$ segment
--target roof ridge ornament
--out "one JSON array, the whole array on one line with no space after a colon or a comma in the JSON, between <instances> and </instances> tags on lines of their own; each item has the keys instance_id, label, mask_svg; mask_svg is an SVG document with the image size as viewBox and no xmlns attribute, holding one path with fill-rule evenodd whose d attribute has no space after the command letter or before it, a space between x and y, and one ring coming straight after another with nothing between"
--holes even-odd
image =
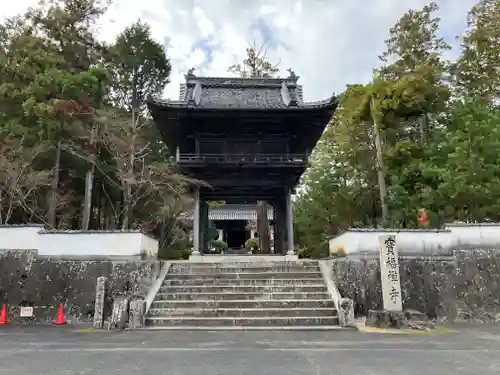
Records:
<instances>
[{"instance_id":1,"label":"roof ridge ornament","mask_svg":"<svg viewBox=\"0 0 500 375\"><path fill-rule=\"evenodd\" d=\"M196 74L195 76L194 72L196 69L196 67L193 67L188 70L187 74L185 74L185 78L192 77L196 77Z\"/></svg>"},{"instance_id":2,"label":"roof ridge ornament","mask_svg":"<svg viewBox=\"0 0 500 375\"><path fill-rule=\"evenodd\" d=\"M289 77L286 79L291 79L295 81L297 81L299 77L299 76L296 75L295 71L290 68L286 70L289 72Z\"/></svg>"}]
</instances>

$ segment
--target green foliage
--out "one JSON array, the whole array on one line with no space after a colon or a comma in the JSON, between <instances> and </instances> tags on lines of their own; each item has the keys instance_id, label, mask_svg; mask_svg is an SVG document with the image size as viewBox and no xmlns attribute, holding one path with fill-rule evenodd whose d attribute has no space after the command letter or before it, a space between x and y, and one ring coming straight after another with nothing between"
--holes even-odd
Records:
<instances>
[{"instance_id":1,"label":"green foliage","mask_svg":"<svg viewBox=\"0 0 500 375\"><path fill-rule=\"evenodd\" d=\"M455 81L457 93L463 97L472 97L486 104L491 104L500 96L500 1L496 0L480 0L471 10L468 15L467 24L467 29L464 35L460 37L462 53L455 65Z\"/></svg>"},{"instance_id":2,"label":"green foliage","mask_svg":"<svg viewBox=\"0 0 500 375\"><path fill-rule=\"evenodd\" d=\"M100 229L139 228L158 237L162 248L168 249L185 241L186 233L177 217L192 204L185 190L185 181L170 163L157 131L147 116L145 101L148 96L161 93L169 79L170 63L161 44L152 39L149 26L139 21L125 29L111 45L104 45L97 40L97 23L109 4L108 0L51 0L41 2L26 12L0 24L0 155L0 223L44 223L60 229ZM90 213L90 223L83 224L82 206ZM190 246L180 245L182 251Z\"/></svg>"},{"instance_id":3,"label":"green foliage","mask_svg":"<svg viewBox=\"0 0 500 375\"><path fill-rule=\"evenodd\" d=\"M180 238L167 245L160 246L158 254L158 259L169 260L188 260L191 253L192 244L185 238Z\"/></svg>"},{"instance_id":4,"label":"green foliage","mask_svg":"<svg viewBox=\"0 0 500 375\"><path fill-rule=\"evenodd\" d=\"M381 207L377 174L374 120L378 123L381 141L383 179L386 183L389 213L389 226L400 228L418 228L418 209L427 208L430 228L439 228L446 221L498 221L500 207L499 170L500 124L499 109L494 101L498 96L498 32L500 28L500 2L496 0L482 0L469 13L469 28L462 38L462 52L457 62L450 63L442 56L450 47L439 35L439 18L435 16L438 8L434 2L419 10L410 10L391 28L385 51L380 55L384 65L375 72L372 82L366 85L352 84L339 97L339 106L313 154L311 167L303 177L301 190L294 204L296 240L302 256L309 257L310 253L325 246L329 235L338 233L350 227L376 227L381 225ZM452 96L452 92L461 96Z\"/></svg>"},{"instance_id":5,"label":"green foliage","mask_svg":"<svg viewBox=\"0 0 500 375\"><path fill-rule=\"evenodd\" d=\"M300 248L297 250L297 254L299 258L303 258L320 259L327 258L329 255L328 241L323 241L322 242L318 244L315 246L309 246L304 248Z\"/></svg>"},{"instance_id":6,"label":"green foliage","mask_svg":"<svg viewBox=\"0 0 500 375\"><path fill-rule=\"evenodd\" d=\"M500 207L500 142L500 109L493 109L478 102L472 101L456 102L450 110L450 118L445 127L435 134L430 148L427 152L428 163L424 164L423 172L433 189L425 196L444 220L463 220L482 221L487 220L498 221L500 217L499 213Z\"/></svg>"},{"instance_id":7,"label":"green foliage","mask_svg":"<svg viewBox=\"0 0 500 375\"><path fill-rule=\"evenodd\" d=\"M256 238L251 238L247 239L244 246L245 246L245 249L250 250L255 253L259 251L259 240Z\"/></svg>"},{"instance_id":8,"label":"green foliage","mask_svg":"<svg viewBox=\"0 0 500 375\"><path fill-rule=\"evenodd\" d=\"M109 93L110 101L130 112L132 109L146 111L146 101L148 97L160 94L169 81L171 66L164 52L163 46L152 39L150 26L139 21L124 30L118 37L115 43L108 48L106 57L108 66L113 77L113 88Z\"/></svg>"},{"instance_id":9,"label":"green foliage","mask_svg":"<svg viewBox=\"0 0 500 375\"><path fill-rule=\"evenodd\" d=\"M225 250L228 248L228 244L225 241L221 240L214 239L209 242L209 244L217 250Z\"/></svg>"},{"instance_id":10,"label":"green foliage","mask_svg":"<svg viewBox=\"0 0 500 375\"><path fill-rule=\"evenodd\" d=\"M189 260L189 258L191 254L191 250L185 249L169 248L165 247L159 249L158 258L164 260Z\"/></svg>"},{"instance_id":11,"label":"green foliage","mask_svg":"<svg viewBox=\"0 0 500 375\"><path fill-rule=\"evenodd\" d=\"M213 222L214 221L209 221L208 232L208 237L209 241L215 240L219 237L219 233L216 227Z\"/></svg>"},{"instance_id":12,"label":"green foliage","mask_svg":"<svg viewBox=\"0 0 500 375\"><path fill-rule=\"evenodd\" d=\"M450 45L442 38L438 36L440 19L436 14L440 8L434 1L419 10L415 10L411 9L401 17L398 21L389 31L390 35L385 42L387 49L379 56L380 60L387 64L380 69L380 76L387 78L403 78L410 74L414 73L418 68L424 64L431 66L436 70L443 72L446 68L446 64L442 58L442 53L451 49Z\"/></svg>"}]
</instances>

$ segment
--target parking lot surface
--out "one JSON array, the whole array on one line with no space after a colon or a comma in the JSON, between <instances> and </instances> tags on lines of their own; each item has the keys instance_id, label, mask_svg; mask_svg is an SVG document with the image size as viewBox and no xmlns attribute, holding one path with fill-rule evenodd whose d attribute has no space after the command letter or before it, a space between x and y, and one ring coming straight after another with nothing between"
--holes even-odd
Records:
<instances>
[{"instance_id":1,"label":"parking lot surface","mask_svg":"<svg viewBox=\"0 0 500 375\"><path fill-rule=\"evenodd\" d=\"M132 374L207 375L216 374L317 375L321 374L364 375L456 375L460 374L487 375L500 374L500 328L495 326L457 327L456 333L440 334L397 334L363 333L352 331L314 331L278 332L268 331L246 332L237 331L227 332L142 331L130 332L96 332L78 329L74 327L45 327L39 326L19 327L0 327L0 375L57 375L88 374L127 375Z\"/></svg>"}]
</instances>

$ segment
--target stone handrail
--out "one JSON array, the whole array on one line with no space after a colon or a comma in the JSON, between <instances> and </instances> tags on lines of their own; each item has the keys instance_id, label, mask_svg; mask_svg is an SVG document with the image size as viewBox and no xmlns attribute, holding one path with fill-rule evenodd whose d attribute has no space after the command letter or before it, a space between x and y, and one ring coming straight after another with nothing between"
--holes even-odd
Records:
<instances>
[{"instance_id":1,"label":"stone handrail","mask_svg":"<svg viewBox=\"0 0 500 375\"><path fill-rule=\"evenodd\" d=\"M146 304L144 314L145 317L148 313L150 308L158 292L163 284L165 278L171 268L171 262L165 262L159 273L158 277L154 280L147 294L146 299Z\"/></svg>"},{"instance_id":2,"label":"stone handrail","mask_svg":"<svg viewBox=\"0 0 500 375\"><path fill-rule=\"evenodd\" d=\"M320 269L327 287L328 292L335 305L338 315L339 325L343 327L355 327L354 314L354 305L352 300L347 298L342 298L342 297L333 279L333 260L320 260L319 263Z\"/></svg>"}]
</instances>

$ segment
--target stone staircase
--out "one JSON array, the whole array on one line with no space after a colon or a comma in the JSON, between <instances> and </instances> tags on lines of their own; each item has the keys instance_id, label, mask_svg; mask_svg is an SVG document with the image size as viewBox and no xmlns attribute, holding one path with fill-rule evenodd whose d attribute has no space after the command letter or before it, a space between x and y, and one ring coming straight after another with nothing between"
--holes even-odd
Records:
<instances>
[{"instance_id":1,"label":"stone staircase","mask_svg":"<svg viewBox=\"0 0 500 375\"><path fill-rule=\"evenodd\" d=\"M169 329L293 329L338 328L338 320L335 307L322 276L318 263L313 261L280 261L266 262L248 261L246 262L197 263L191 262L173 263L148 313L146 325L151 327Z\"/></svg>"}]
</instances>

